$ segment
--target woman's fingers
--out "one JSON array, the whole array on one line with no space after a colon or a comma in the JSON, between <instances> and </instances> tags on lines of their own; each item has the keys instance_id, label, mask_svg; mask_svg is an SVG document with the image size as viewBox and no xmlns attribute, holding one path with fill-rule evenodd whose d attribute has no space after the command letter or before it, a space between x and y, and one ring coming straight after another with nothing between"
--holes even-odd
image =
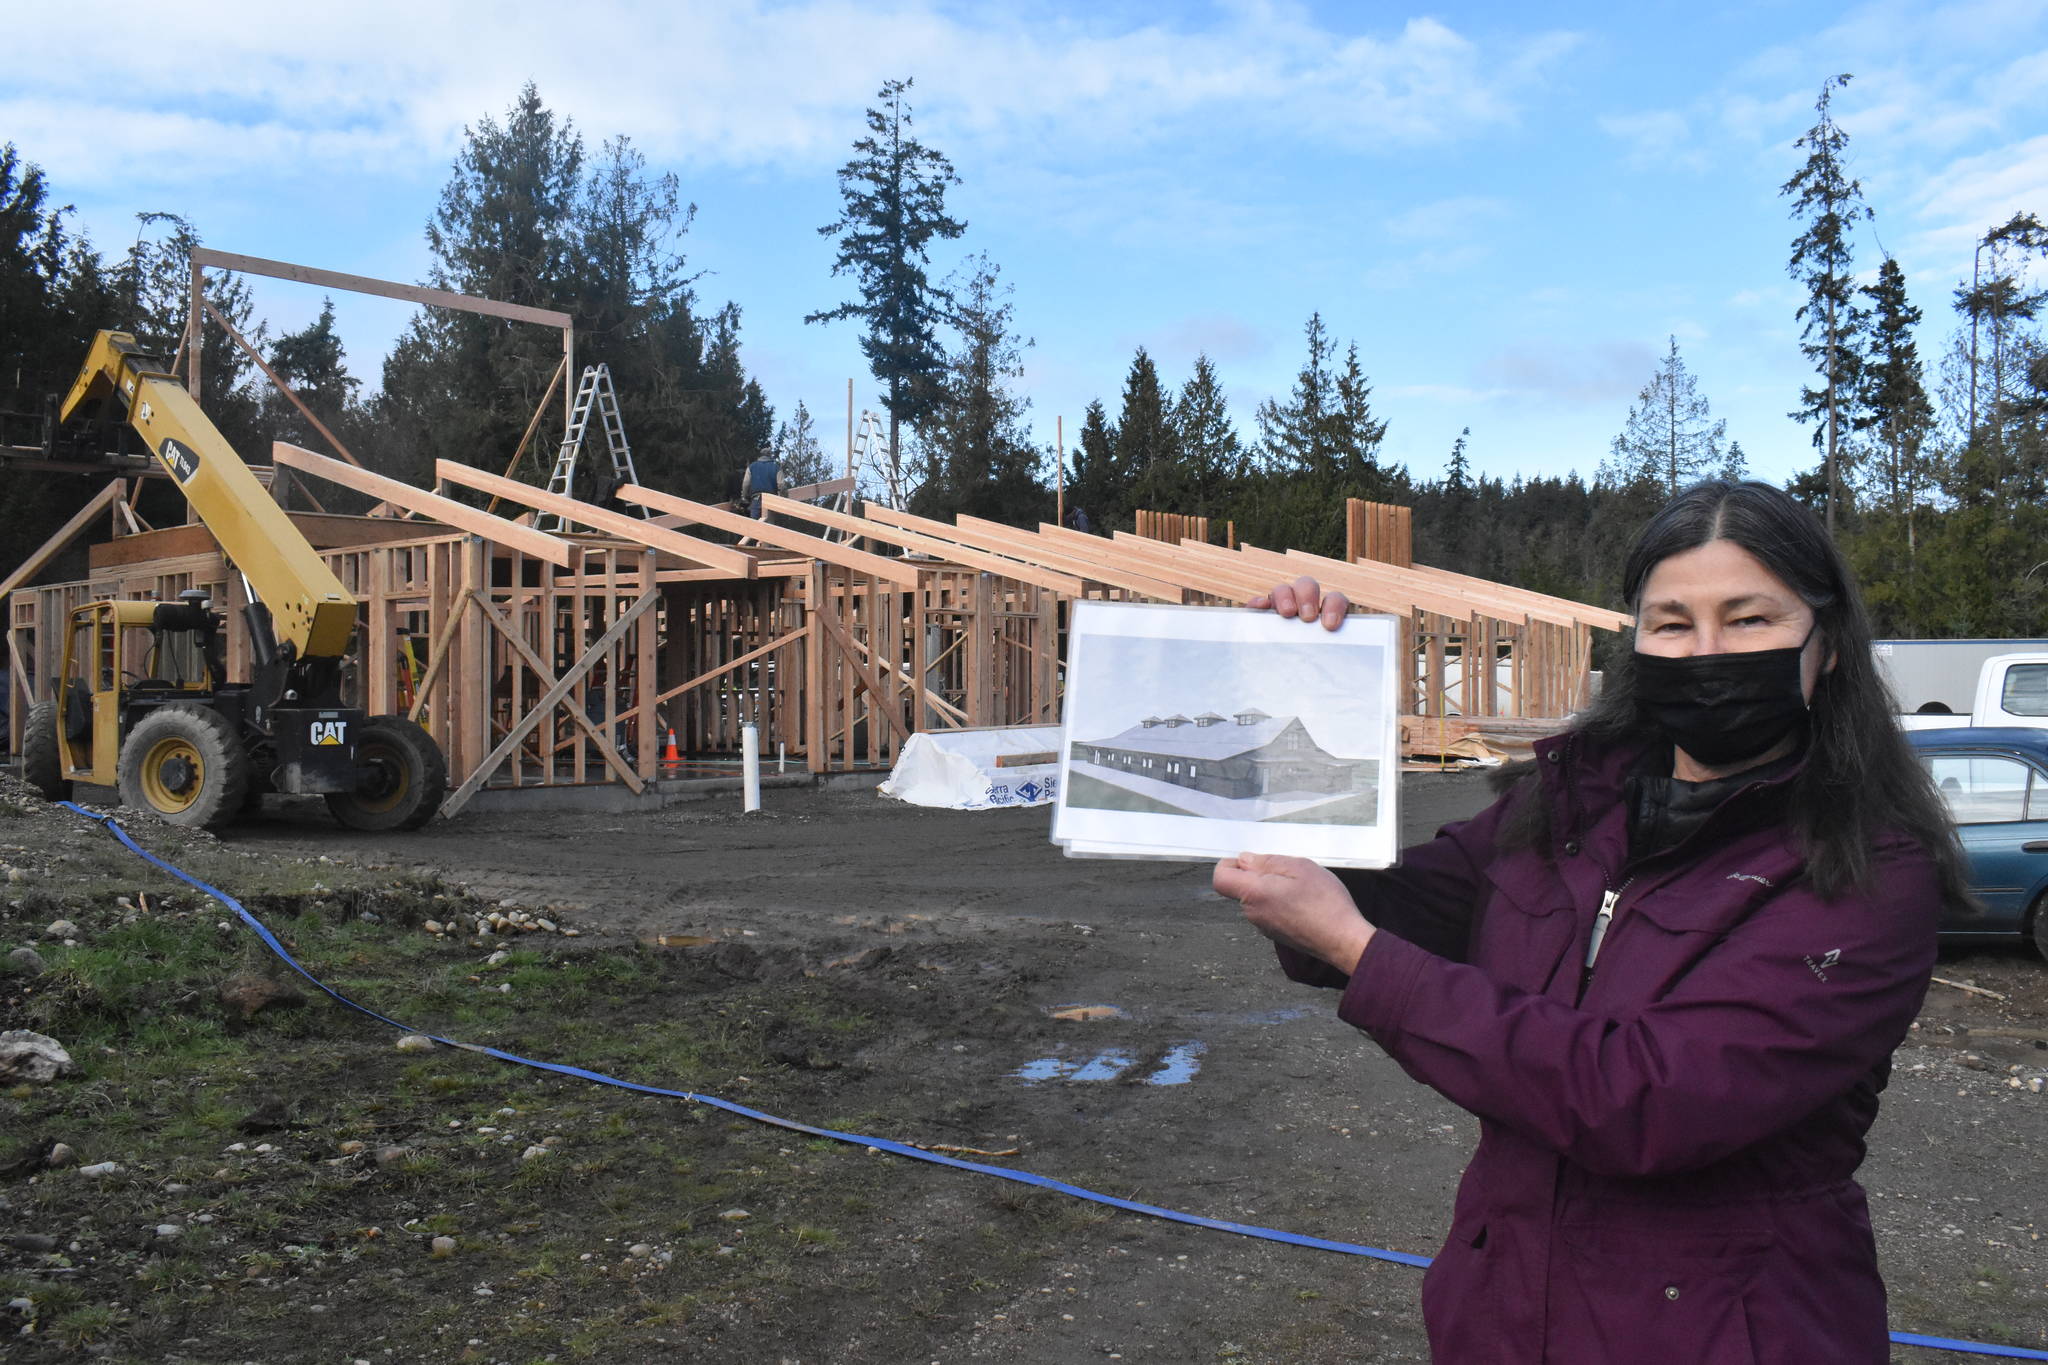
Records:
<instances>
[{"instance_id":1,"label":"woman's fingers","mask_svg":"<svg viewBox=\"0 0 2048 1365\"><path fill-rule=\"evenodd\" d=\"M1277 585L1268 592L1255 595L1247 600L1247 607L1256 610L1271 610L1280 616L1298 619L1305 622L1318 621L1328 630L1338 630L1349 611L1350 603L1341 592L1323 590L1315 578L1304 576L1290 582Z\"/></svg>"}]
</instances>

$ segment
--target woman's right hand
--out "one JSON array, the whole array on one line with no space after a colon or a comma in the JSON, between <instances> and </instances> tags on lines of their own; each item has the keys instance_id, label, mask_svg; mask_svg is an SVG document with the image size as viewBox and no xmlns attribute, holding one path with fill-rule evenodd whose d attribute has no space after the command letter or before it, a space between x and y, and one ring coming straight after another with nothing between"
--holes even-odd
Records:
<instances>
[{"instance_id":1,"label":"woman's right hand","mask_svg":"<svg viewBox=\"0 0 2048 1365\"><path fill-rule=\"evenodd\" d=\"M1333 590L1325 592L1314 578L1303 576L1290 583L1279 584L1269 591L1250 598L1246 605L1253 610L1271 610L1280 615L1299 619L1305 622L1319 620L1326 630L1335 631L1340 627L1350 608L1349 600L1340 592Z\"/></svg>"}]
</instances>

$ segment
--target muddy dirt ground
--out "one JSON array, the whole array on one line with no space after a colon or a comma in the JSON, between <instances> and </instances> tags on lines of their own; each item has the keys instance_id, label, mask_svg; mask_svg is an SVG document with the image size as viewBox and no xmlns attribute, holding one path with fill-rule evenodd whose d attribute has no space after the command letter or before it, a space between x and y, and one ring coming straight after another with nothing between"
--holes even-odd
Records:
<instances>
[{"instance_id":1,"label":"muddy dirt ground","mask_svg":"<svg viewBox=\"0 0 2048 1365\"><path fill-rule=\"evenodd\" d=\"M42 943L53 975L5 985L0 1017L39 1018L56 990L82 992L95 943L129 942L173 957L194 933L219 946L140 996L105 949L89 972L147 1006L98 1024L86 1077L0 1095L0 1254L0 1358L214 1362L696 1360L786 1365L1135 1360L1281 1365L1426 1360L1413 1267L1189 1226L749 1121L711 1108L532 1072L467 1052L401 1053L391 1030L332 1005L178 1030L182 1017L217 1018L213 977L268 958L216 909L158 881L138 916L134 860L89 824L0 784L0 852L7 867L0 940ZM476 813L381 841L337 830L317 802L277 804L218 841L131 820L137 838L243 894L270 887L255 909L301 936L325 973L411 1025L864 1135L999 1154L977 1160L1192 1214L1427 1256L1436 1250L1476 1127L1333 1018L1331 997L1288 983L1199 866L1062 858L1043 809L955 813L903 806L863 789L772 788L751 817L731 794L644 814ZM1901 1052L1866 1167L1898 1331L2048 1349L2048 1098L2025 1085L2048 1072L2048 966L2018 948L1947 952L1921 1022ZM1417 839L1487 799L1478 774L1405 776L1403 834ZM578 932L502 939L425 932L460 913L528 907ZM57 1137L126 1172L104 1184L27 1160ZM75 949L38 927L60 913L79 922ZM1901 1362L1964 1357L1902 1346Z\"/></svg>"},{"instance_id":2,"label":"muddy dirt ground","mask_svg":"<svg viewBox=\"0 0 2048 1365\"><path fill-rule=\"evenodd\" d=\"M250 853L370 859L437 872L496 900L555 906L595 944L636 940L708 957L729 974L769 983L823 972L874 974L864 1004L883 1024L851 1056L819 1056L831 1043L797 1040L786 1077L731 1077L729 1097L810 1121L857 1113L897 1138L1019 1153L1001 1163L1182 1211L1425 1255L1435 1252L1476 1127L1334 1018L1330 998L1284 981L1263 944L1208 887L1205 867L1063 858L1048 842L1045 809L954 813L907 807L865 790L769 790L762 813L742 816L732 795L638 815L474 814L368 848L311 809L276 810L231 837ZM831 1299L826 1322L794 1302L731 1313L705 1358L754 1361L1425 1360L1414 1269L1121 1214L1071 1211L1035 1268L937 1312L905 1319L927 1265L919 1244L1014 1192L983 1177L876 1156L896 1165L879 1188L893 1210L887 1240L838 1250L844 1264L882 1272L864 1309ZM2019 948L1946 952L1938 974L1992 995L1937 984L1897 1067L1866 1165L1898 1330L2048 1348L2048 1097L2024 1086L2048 1071L2048 966ZM1403 834L1416 839L1487 799L1477 774L1404 778ZM1062 1020L1052 1012L1067 1005L1114 1006L1102 1018ZM1959 1359L1943 1352L1901 1347L1899 1360Z\"/></svg>"}]
</instances>

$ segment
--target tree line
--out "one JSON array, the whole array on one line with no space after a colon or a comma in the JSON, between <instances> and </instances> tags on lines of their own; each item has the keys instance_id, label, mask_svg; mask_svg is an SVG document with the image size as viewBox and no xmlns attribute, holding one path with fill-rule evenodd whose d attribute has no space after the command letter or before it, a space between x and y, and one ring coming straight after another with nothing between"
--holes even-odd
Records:
<instances>
[{"instance_id":1,"label":"tree line","mask_svg":"<svg viewBox=\"0 0 2048 1365\"><path fill-rule=\"evenodd\" d=\"M1498 478L1473 472L1469 426L1433 472L1390 464L1358 342L1339 339L1319 311L1304 322L1300 367L1288 392L1260 403L1241 425L1210 357L1171 377L1138 347L1116 395L1089 403L1068 450L1035 445L1020 381L1028 348L998 263L972 247L942 276L931 253L969 233L945 202L960 178L949 157L918 139L908 79L885 82L838 177L842 211L820 228L850 289L805 318L816 325L855 324L887 418L888 444L861 473L864 494L932 516L967 513L1027 526L1054 517L1056 481L1072 520L1106 532L1142 508L1229 520L1241 541L1341 555L1345 497L1411 504L1419 560L1600 605L1613 604L1621 547L1668 492L1703 476L1746 477L1747 458L1691 375L1674 337L1591 475ZM1956 328L1931 377L1915 341L1924 317L1895 258L1858 270L1861 229L1877 216L1849 171L1848 137L1832 113L1846 74L1822 83L1799 169L1780 189L1794 225L1787 270L1803 291L1796 317L1811 375L1790 394L1788 417L1812 426L1816 463L1788 484L1823 516L1866 581L1881 633L1906 636L2039 634L2048 579L2048 360L2037 324L2048 293L2034 283L2048 232L2031 213L1987 227L1974 248L1972 277L1952 291ZM683 247L694 213L674 175L655 174L623 135L595 149L528 84L504 115L471 125L426 229L432 286L571 313L582 357L610 365L641 479L687 496L719 501L758 449L775 449L793 483L833 472L801 400L781 419L741 360L741 308L705 301ZM415 483L431 483L434 460L507 467L560 359L552 333L479 315L422 309L386 359L374 394L350 372L329 305L309 327L276 336L254 313L246 283L229 274L210 283L214 304L365 464ZM122 326L168 356L184 342L185 283L197 227L168 213L141 214L136 243L113 258L73 231L44 174L11 145L0 150L0 396L11 444L30 444L45 395L65 388L96 328ZM238 449L260 452L274 438L325 444L217 326L207 326L202 339L206 409ZM0 470L0 558L16 562L90 491L58 475ZM515 471L538 483L553 460L552 433L542 431Z\"/></svg>"}]
</instances>

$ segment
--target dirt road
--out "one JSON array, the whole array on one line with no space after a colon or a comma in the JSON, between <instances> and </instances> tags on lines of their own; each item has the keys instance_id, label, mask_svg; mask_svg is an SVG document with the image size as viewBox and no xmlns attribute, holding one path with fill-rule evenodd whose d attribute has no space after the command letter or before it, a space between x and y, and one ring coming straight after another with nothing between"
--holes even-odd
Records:
<instances>
[{"instance_id":1,"label":"dirt road","mask_svg":"<svg viewBox=\"0 0 2048 1365\"><path fill-rule=\"evenodd\" d=\"M436 870L494 898L554 908L598 943L634 938L703 956L730 978L760 983L865 980L857 1007L886 1025L850 1055L824 1026L774 1019L785 1075L735 1079L748 1101L814 1122L856 1115L887 1136L1019 1153L1005 1163L1173 1209L1426 1255L1435 1252L1476 1127L1333 1018L1331 998L1285 982L1264 945L1208 887L1205 867L1065 858L1046 841L1046 810L955 813L907 807L865 791L770 790L762 813L742 816L735 796L638 816L470 815L369 850L313 812L277 812L234 836L251 851L359 857ZM935 1254L955 1260L973 1248L942 1234L1019 1195L986 1178L907 1164L887 1178L889 1239L843 1253L874 1272L881 1293L866 1309L781 1302L731 1317L714 1358L740 1360L1424 1360L1413 1269L1024 1196L1048 1243L1025 1283L991 1283L971 1310L906 1315ZM1948 955L1940 973L2006 998L1938 986L1895 1074L1866 1166L1899 1330L2047 1347L2048 1096L2008 1085L2048 1071L2048 967L2016 950ZM1404 779L1403 834L1414 839L1485 801L1474 775ZM1958 1358L1904 1347L1901 1360Z\"/></svg>"}]
</instances>

